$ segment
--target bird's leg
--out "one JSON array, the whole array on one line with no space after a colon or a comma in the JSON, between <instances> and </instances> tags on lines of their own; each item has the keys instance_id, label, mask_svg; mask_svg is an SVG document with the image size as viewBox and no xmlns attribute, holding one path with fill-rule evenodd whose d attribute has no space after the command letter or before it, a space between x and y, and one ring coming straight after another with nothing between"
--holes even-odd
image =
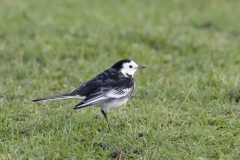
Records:
<instances>
[{"instance_id":1,"label":"bird's leg","mask_svg":"<svg viewBox=\"0 0 240 160\"><path fill-rule=\"evenodd\" d=\"M108 124L107 111L105 110L101 110L101 111L105 118Z\"/></svg>"}]
</instances>

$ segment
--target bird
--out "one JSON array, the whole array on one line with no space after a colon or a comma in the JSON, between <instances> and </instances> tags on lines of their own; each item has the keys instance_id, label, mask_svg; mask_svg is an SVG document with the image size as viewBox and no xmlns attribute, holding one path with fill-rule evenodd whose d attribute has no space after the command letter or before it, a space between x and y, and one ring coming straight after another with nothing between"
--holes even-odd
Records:
<instances>
[{"instance_id":1,"label":"bird","mask_svg":"<svg viewBox=\"0 0 240 160\"><path fill-rule=\"evenodd\" d=\"M136 64L133 60L127 59L122 59L114 64L109 68L102 72L92 79L87 81L71 91L71 92L64 94L59 94L36 99L31 101L36 102L54 100L63 99L74 98L82 100L81 102L76 105L73 109L78 109L90 106L97 106L101 108L101 111L108 124L108 119L107 114L110 108L119 107L127 102L131 96L133 92L135 87L135 83L133 77L134 73L139 69L147 68L144 66L140 66Z\"/></svg>"}]
</instances>

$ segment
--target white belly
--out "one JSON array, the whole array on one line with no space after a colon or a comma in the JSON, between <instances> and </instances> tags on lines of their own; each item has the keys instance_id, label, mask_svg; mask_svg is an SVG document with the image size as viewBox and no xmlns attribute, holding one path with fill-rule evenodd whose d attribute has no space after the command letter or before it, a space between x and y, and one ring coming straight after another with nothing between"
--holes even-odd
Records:
<instances>
[{"instance_id":1,"label":"white belly","mask_svg":"<svg viewBox=\"0 0 240 160\"><path fill-rule=\"evenodd\" d=\"M105 103L103 103L100 105L98 105L102 108L100 109L107 110L111 108L119 107L128 101L129 98L125 98L123 99L116 99L112 101Z\"/></svg>"}]
</instances>

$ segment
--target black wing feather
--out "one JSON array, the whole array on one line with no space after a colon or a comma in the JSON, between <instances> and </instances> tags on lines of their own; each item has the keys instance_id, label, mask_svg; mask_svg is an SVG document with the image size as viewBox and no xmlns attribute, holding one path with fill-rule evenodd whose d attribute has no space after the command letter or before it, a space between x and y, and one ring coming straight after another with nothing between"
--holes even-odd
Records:
<instances>
[{"instance_id":1,"label":"black wing feather","mask_svg":"<svg viewBox=\"0 0 240 160\"><path fill-rule=\"evenodd\" d=\"M134 89L134 84L133 79L125 78L121 79L121 80L110 83L103 85L94 92L87 97L81 102L74 107L74 109L76 109L88 106L99 104L116 99L116 97L114 97L114 95L119 96L126 96L126 93L129 94L130 97ZM130 89L129 92L124 92L124 89Z\"/></svg>"},{"instance_id":2,"label":"black wing feather","mask_svg":"<svg viewBox=\"0 0 240 160\"><path fill-rule=\"evenodd\" d=\"M73 95L78 95L87 97L88 96L92 93L98 88L99 88L100 85L95 81L94 80L90 80L88 81L85 83L84 83L77 88L73 90L68 94Z\"/></svg>"}]
</instances>

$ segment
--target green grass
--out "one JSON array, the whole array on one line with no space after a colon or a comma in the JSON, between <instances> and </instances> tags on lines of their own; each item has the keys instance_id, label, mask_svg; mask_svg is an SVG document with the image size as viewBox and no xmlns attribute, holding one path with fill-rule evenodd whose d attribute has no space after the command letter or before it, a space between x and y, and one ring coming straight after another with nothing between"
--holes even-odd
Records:
<instances>
[{"instance_id":1,"label":"green grass","mask_svg":"<svg viewBox=\"0 0 240 160\"><path fill-rule=\"evenodd\" d=\"M87 1L65 0L39 1L1 0L0 5L0 151L0 159L140 159L240 159L240 113L238 88L240 83L237 79L240 72L240 9L240 1L234 0L208 0L195 1L191 0L151 1L128 1L124 0L108 1ZM133 59L137 64L147 66L147 69L139 71L135 74L136 88L133 96L123 108L109 110L110 131L98 107L85 108L77 111L72 109L79 101L74 99L36 103L31 103L32 99L54 94L68 92L76 86L89 79L109 67L115 62L125 58Z\"/></svg>"}]
</instances>

